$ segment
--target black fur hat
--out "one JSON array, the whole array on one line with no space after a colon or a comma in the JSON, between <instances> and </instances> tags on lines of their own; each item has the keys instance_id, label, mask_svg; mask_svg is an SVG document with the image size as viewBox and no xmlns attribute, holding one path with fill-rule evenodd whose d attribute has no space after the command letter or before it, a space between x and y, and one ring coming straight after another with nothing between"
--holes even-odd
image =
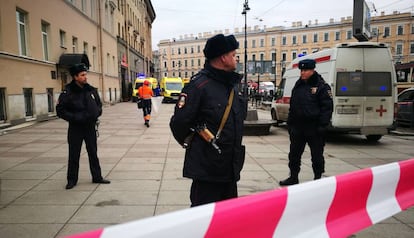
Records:
<instances>
[{"instance_id":1,"label":"black fur hat","mask_svg":"<svg viewBox=\"0 0 414 238\"><path fill-rule=\"evenodd\" d=\"M206 58L209 59L213 59L224 54L236 49L239 47L239 43L233 35L224 36L223 34L218 34L208 39L206 43L205 47L203 51Z\"/></svg>"},{"instance_id":2,"label":"black fur hat","mask_svg":"<svg viewBox=\"0 0 414 238\"><path fill-rule=\"evenodd\" d=\"M299 62L299 69L314 69L316 64L316 61L312 59L304 59Z\"/></svg>"},{"instance_id":3,"label":"black fur hat","mask_svg":"<svg viewBox=\"0 0 414 238\"><path fill-rule=\"evenodd\" d=\"M69 69L70 75L73 76L79 74L79 73L84 71L88 71L88 68L84 65L86 64L81 63L80 64L76 64L71 66Z\"/></svg>"}]
</instances>

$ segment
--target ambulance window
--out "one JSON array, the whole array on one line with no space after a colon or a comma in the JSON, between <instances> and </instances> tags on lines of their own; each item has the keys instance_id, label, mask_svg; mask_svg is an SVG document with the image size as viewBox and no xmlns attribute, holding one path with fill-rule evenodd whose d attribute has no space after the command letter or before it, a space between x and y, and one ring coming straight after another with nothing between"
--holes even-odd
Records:
<instances>
[{"instance_id":1,"label":"ambulance window","mask_svg":"<svg viewBox=\"0 0 414 238\"><path fill-rule=\"evenodd\" d=\"M364 81L364 87L366 92L366 96L390 96L393 94L392 93L391 72L365 72L363 77Z\"/></svg>"},{"instance_id":2,"label":"ambulance window","mask_svg":"<svg viewBox=\"0 0 414 238\"><path fill-rule=\"evenodd\" d=\"M338 72L337 74L336 95L339 96L392 96L392 91L391 72Z\"/></svg>"},{"instance_id":3,"label":"ambulance window","mask_svg":"<svg viewBox=\"0 0 414 238\"><path fill-rule=\"evenodd\" d=\"M141 82L137 82L135 85L135 89L139 89L139 87L140 87L144 84Z\"/></svg>"},{"instance_id":4,"label":"ambulance window","mask_svg":"<svg viewBox=\"0 0 414 238\"><path fill-rule=\"evenodd\" d=\"M336 95L339 96L360 96L362 93L363 86L362 73L360 72L338 72L337 74Z\"/></svg>"},{"instance_id":5,"label":"ambulance window","mask_svg":"<svg viewBox=\"0 0 414 238\"><path fill-rule=\"evenodd\" d=\"M283 97L284 90L286 82L286 78L282 78L282 80L280 82L278 87L277 88L276 94L276 98L280 98Z\"/></svg>"}]
</instances>

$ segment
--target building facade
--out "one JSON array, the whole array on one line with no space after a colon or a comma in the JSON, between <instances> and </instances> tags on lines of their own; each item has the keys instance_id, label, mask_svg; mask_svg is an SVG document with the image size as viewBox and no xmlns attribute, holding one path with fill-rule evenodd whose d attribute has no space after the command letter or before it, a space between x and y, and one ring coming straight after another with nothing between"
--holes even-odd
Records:
<instances>
[{"instance_id":1,"label":"building facade","mask_svg":"<svg viewBox=\"0 0 414 238\"><path fill-rule=\"evenodd\" d=\"M64 85L71 81L68 69L72 63L84 63L89 67L88 82L97 88L103 103L116 103L122 99L122 64L126 65L130 71L130 58L121 57L126 48L121 46L120 42L124 41L131 44L126 47L130 51L136 51L137 55L143 59L141 68L145 73L149 73L152 55L151 50L151 24L155 17L155 13L149 0L39 0L35 1L25 0L0 1L0 75L0 127L18 124L32 120L43 120L55 114L55 107L56 101ZM144 43L140 44L126 40L130 34L122 33L122 27L133 15L142 20L131 22L131 26L138 31L141 37L145 38Z\"/></svg>"},{"instance_id":2,"label":"building facade","mask_svg":"<svg viewBox=\"0 0 414 238\"><path fill-rule=\"evenodd\" d=\"M291 27L247 27L247 65L248 81L272 81L278 85L284 70L290 62L301 54L307 54L335 46L340 43L358 41L353 37L352 28L352 17L342 17L339 22L332 19L327 23L320 23L316 20L305 24L301 22L293 22ZM238 52L239 64L237 69L240 73L244 73L244 42L245 30L236 28L232 33L228 30L181 36L179 39L161 40L158 45L157 57L160 64L157 68L160 77L178 77L187 78L192 76L202 68L205 60L202 51L208 38L218 33L229 34L234 34L240 43L240 48ZM371 18L371 29L373 36L372 41L385 43L389 45L395 62L403 64L414 61L414 16L410 13L401 13L395 12L390 15L382 14ZM412 75L405 78L411 85L414 81Z\"/></svg>"}]
</instances>

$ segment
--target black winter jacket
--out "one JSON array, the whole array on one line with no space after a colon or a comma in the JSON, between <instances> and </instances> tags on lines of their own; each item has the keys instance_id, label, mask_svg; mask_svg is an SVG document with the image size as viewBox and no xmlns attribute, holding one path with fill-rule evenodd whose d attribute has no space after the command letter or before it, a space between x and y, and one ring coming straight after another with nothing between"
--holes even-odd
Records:
<instances>
[{"instance_id":1,"label":"black winter jacket","mask_svg":"<svg viewBox=\"0 0 414 238\"><path fill-rule=\"evenodd\" d=\"M67 121L72 124L79 125L94 125L98 118L102 113L102 105L97 89L86 83L83 88L76 84L76 80L72 80L69 84L66 85L64 91L60 94L56 108L57 116Z\"/></svg>"},{"instance_id":2,"label":"black winter jacket","mask_svg":"<svg viewBox=\"0 0 414 238\"><path fill-rule=\"evenodd\" d=\"M185 137L191 133L190 129L198 125L206 124L207 127L215 136L219 128L231 90L235 90L235 93L230 113L220 136L216 143L220 148L222 152L221 154L197 134L194 136L190 147L186 149L183 173L184 177L206 181L219 182L239 181L240 177L240 172L244 164L245 148L242 144L243 126L243 122L247 113L246 103L244 99L238 95L237 86L242 76L233 72L227 72L215 69L206 63L205 68L195 75L187 86L183 89L173 115L170 121L170 127L174 136L178 143L183 144ZM180 106L180 101L185 100L185 104Z\"/></svg>"},{"instance_id":3,"label":"black winter jacket","mask_svg":"<svg viewBox=\"0 0 414 238\"><path fill-rule=\"evenodd\" d=\"M333 103L331 89L330 87L316 71L307 81L305 81L298 79L294 86L290 100L290 105L287 124L291 127L313 128L326 127L330 124L333 108Z\"/></svg>"}]
</instances>

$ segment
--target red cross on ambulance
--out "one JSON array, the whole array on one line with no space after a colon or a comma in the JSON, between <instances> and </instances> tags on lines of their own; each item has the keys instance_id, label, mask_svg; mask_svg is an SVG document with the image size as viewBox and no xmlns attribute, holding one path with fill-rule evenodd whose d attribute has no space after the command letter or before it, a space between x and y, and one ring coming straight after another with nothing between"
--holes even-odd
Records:
<instances>
[{"instance_id":1,"label":"red cross on ambulance","mask_svg":"<svg viewBox=\"0 0 414 238\"><path fill-rule=\"evenodd\" d=\"M380 117L384 116L383 115L383 113L387 112L387 109L384 108L383 105L380 105L380 108L375 110L377 111L375 112L379 112Z\"/></svg>"}]
</instances>

